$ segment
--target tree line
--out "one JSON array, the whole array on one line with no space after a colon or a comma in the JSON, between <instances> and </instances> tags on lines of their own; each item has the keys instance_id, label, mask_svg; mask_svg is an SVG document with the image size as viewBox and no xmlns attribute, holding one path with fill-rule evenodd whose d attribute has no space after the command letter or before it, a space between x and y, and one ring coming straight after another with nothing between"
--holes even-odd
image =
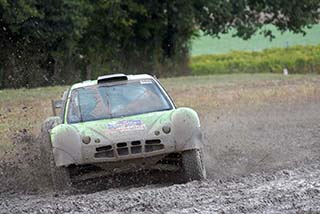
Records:
<instances>
[{"instance_id":1,"label":"tree line","mask_svg":"<svg viewBox=\"0 0 320 214\"><path fill-rule=\"evenodd\" d=\"M272 32L262 27L267 24L273 24L281 31L289 30L298 33L303 33L303 27L318 23L320 10L320 0L169 0L0 0L0 88L33 87L60 84L69 84L76 81L94 78L98 75L117 72L130 73L149 73L163 76L187 74L189 72L188 65L190 46L190 39L197 36L200 31L215 38L235 28L235 35L247 39L258 31L268 37L273 38Z\"/></svg>"}]
</instances>

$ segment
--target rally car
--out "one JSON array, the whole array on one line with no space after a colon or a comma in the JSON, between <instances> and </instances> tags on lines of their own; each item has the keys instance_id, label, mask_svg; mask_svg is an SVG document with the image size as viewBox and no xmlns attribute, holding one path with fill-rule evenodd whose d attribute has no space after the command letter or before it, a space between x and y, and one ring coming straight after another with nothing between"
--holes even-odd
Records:
<instances>
[{"instance_id":1,"label":"rally car","mask_svg":"<svg viewBox=\"0 0 320 214\"><path fill-rule=\"evenodd\" d=\"M172 100L156 78L146 74L134 75L115 74L100 77L96 80L86 81L72 85L64 94L61 100L52 103L54 114L57 114L56 108L61 108L59 116L50 117L42 124L41 156L50 167L50 172L54 186L58 189L64 188L71 183L73 179L78 178L85 179L103 173L109 174L118 173L140 169L175 169L181 172L186 181L193 180L201 180L206 178L206 172L203 160L203 142L199 118L196 112L189 108L177 108Z\"/></svg>"}]
</instances>

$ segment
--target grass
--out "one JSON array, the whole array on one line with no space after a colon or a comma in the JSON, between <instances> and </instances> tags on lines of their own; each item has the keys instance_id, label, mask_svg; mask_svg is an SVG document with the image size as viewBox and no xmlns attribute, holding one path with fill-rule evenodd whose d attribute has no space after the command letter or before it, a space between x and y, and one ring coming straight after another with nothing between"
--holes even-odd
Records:
<instances>
[{"instance_id":1,"label":"grass","mask_svg":"<svg viewBox=\"0 0 320 214\"><path fill-rule=\"evenodd\" d=\"M239 52L233 52L226 54L219 54L195 56L191 58L190 66L194 75L204 75L222 73L236 73L240 72L257 73L265 72L278 73L282 73L283 69L287 68L290 73L320 73L320 45L316 46L296 46L288 48L277 48L267 49L260 52L247 52L243 51Z\"/></svg>"},{"instance_id":2,"label":"grass","mask_svg":"<svg viewBox=\"0 0 320 214\"><path fill-rule=\"evenodd\" d=\"M221 39L213 38L209 36L202 35L201 37L197 38L192 41L192 50L191 52L192 56L196 56L206 54L219 54L228 53L234 51L260 51L264 49L268 49L277 47L284 48L299 45L320 45L320 24L315 25L310 29L306 29L306 37L301 34L294 34L290 32L286 32L282 34L273 26L266 26L274 32L276 38L271 41L269 39L262 36L258 34L253 36L250 40L244 40L240 38L232 37L233 32L221 36Z\"/></svg>"},{"instance_id":3,"label":"grass","mask_svg":"<svg viewBox=\"0 0 320 214\"><path fill-rule=\"evenodd\" d=\"M51 99L58 99L61 94L62 94L66 87L57 86L57 87L38 88L32 89L21 89L15 90L11 89L7 90L0 90L0 150L5 150L11 143L12 139L21 132L28 132L33 134L37 134L40 129L40 123L44 120L46 116L51 115Z\"/></svg>"},{"instance_id":4,"label":"grass","mask_svg":"<svg viewBox=\"0 0 320 214\"><path fill-rule=\"evenodd\" d=\"M240 105L256 105L268 101L285 101L299 99L302 97L312 97L320 95L320 88L319 90L320 79L320 75L294 75L284 76L277 74L233 74L227 75L184 77L161 79L161 81L178 106L188 106L194 108L199 112L201 117L207 116L208 113L213 111L218 108L222 108L232 107ZM52 114L50 100L59 98L63 91L68 88L65 86L52 87L29 89L7 90L0 91L0 151L5 151L12 146L12 140L18 133L25 132L35 135L39 134L41 124L46 118Z\"/></svg>"}]
</instances>

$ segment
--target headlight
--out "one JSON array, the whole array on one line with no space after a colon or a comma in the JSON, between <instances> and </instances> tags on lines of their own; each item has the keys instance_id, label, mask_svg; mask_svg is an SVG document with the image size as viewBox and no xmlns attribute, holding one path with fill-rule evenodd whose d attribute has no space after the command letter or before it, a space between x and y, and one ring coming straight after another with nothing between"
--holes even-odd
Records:
<instances>
[{"instance_id":1,"label":"headlight","mask_svg":"<svg viewBox=\"0 0 320 214\"><path fill-rule=\"evenodd\" d=\"M82 142L85 144L89 144L91 140L92 139L88 136L84 136L83 138L82 136Z\"/></svg>"},{"instance_id":2,"label":"headlight","mask_svg":"<svg viewBox=\"0 0 320 214\"><path fill-rule=\"evenodd\" d=\"M172 131L171 130L170 126L166 126L168 125L162 127L162 131L166 134L168 134Z\"/></svg>"},{"instance_id":3,"label":"headlight","mask_svg":"<svg viewBox=\"0 0 320 214\"><path fill-rule=\"evenodd\" d=\"M156 130L154 133L156 136L160 135L160 131Z\"/></svg>"}]
</instances>

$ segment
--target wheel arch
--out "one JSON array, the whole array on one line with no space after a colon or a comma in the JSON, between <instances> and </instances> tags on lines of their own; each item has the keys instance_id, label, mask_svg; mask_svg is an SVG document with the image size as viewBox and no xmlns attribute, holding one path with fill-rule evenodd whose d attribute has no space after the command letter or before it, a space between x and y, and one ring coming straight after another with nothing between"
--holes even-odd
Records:
<instances>
[{"instance_id":1,"label":"wheel arch","mask_svg":"<svg viewBox=\"0 0 320 214\"><path fill-rule=\"evenodd\" d=\"M53 151L55 162L57 166L67 166L71 164L81 163L81 139L80 135L76 129L73 126L65 124L60 124L52 129L50 133L51 143L52 143Z\"/></svg>"},{"instance_id":2,"label":"wheel arch","mask_svg":"<svg viewBox=\"0 0 320 214\"><path fill-rule=\"evenodd\" d=\"M174 136L176 145L176 149L178 152L183 151L194 149L202 149L203 147L203 140L202 133L200 125L200 121L197 113L192 109L183 107L184 108L179 108L173 112L172 116L172 120Z\"/></svg>"}]
</instances>

